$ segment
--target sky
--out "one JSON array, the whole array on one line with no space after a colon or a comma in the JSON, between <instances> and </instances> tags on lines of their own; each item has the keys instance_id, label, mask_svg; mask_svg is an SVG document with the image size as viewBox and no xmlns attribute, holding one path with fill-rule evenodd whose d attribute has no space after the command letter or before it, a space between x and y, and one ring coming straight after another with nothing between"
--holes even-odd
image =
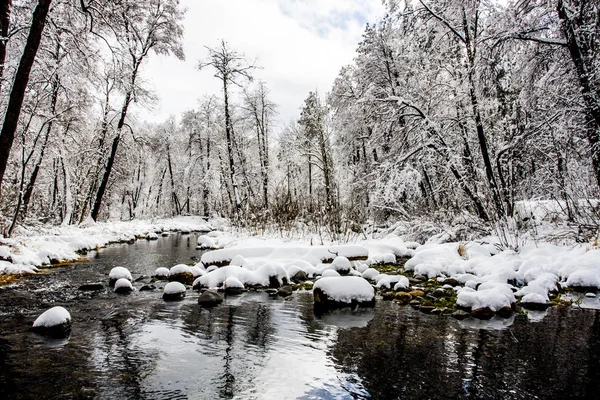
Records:
<instances>
[{"instance_id":1,"label":"sky","mask_svg":"<svg viewBox=\"0 0 600 400\"><path fill-rule=\"evenodd\" d=\"M291 120L297 120L304 100L310 91L318 90L322 96L330 90L334 80L341 68L351 62L367 22L375 22L384 12L381 0L180 0L187 11L184 23L184 41L185 61L170 57L152 55L143 68L143 78L161 100L150 110L138 110L138 118L151 122L162 122L172 115L179 116L182 112L196 107L199 99L205 95L220 94L221 87L210 68L202 71L197 70L198 61L207 57L206 47L217 47L221 39L227 41L230 47L262 67L254 73L256 79L265 81L270 91L270 99L278 105L277 126L281 127Z\"/></svg>"}]
</instances>

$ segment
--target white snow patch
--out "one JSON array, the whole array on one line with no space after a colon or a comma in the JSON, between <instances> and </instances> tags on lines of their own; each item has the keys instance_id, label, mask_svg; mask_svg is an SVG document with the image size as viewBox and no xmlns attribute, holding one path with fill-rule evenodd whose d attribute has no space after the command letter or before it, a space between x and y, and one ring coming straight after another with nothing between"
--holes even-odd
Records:
<instances>
[{"instance_id":1,"label":"white snow patch","mask_svg":"<svg viewBox=\"0 0 600 400\"><path fill-rule=\"evenodd\" d=\"M33 327L42 327L49 328L71 322L71 317L69 312L64 308L60 306L55 306L46 311L39 316L33 323Z\"/></svg>"},{"instance_id":2,"label":"white snow patch","mask_svg":"<svg viewBox=\"0 0 600 400\"><path fill-rule=\"evenodd\" d=\"M179 282L170 282L165 285L165 286L163 290L164 294L171 295L179 294L182 293L186 292L186 286Z\"/></svg>"},{"instance_id":3,"label":"white snow patch","mask_svg":"<svg viewBox=\"0 0 600 400\"><path fill-rule=\"evenodd\" d=\"M125 279L130 281L132 280L132 276L130 272L127 268L123 267L113 267L109 273L109 278L110 280L114 280Z\"/></svg>"},{"instance_id":4,"label":"white snow patch","mask_svg":"<svg viewBox=\"0 0 600 400\"><path fill-rule=\"evenodd\" d=\"M361 277L323 277L314 284L313 289L319 289L328 296L329 299L334 301L346 303L351 303L352 301L367 302L373 301L374 297L374 290L370 283Z\"/></svg>"}]
</instances>

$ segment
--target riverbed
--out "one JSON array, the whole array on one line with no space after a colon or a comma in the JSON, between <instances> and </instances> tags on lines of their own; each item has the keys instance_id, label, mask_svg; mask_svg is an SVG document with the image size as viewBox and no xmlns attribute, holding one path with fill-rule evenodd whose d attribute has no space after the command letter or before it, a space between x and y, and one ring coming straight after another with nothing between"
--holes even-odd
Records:
<instances>
[{"instance_id":1,"label":"riverbed","mask_svg":"<svg viewBox=\"0 0 600 400\"><path fill-rule=\"evenodd\" d=\"M182 302L163 302L160 289L115 295L108 286L108 272L115 266L127 266L135 278L152 275L156 268L197 261L201 253L195 248L197 235L172 234L155 241L140 240L131 245L114 245L89 253L90 261L48 270L22 280L14 285L0 288L0 399L219 399L368 399L434 399L453 398L543 399L596 398L600 388L600 312L572 307L553 307L545 313L519 314L507 319L458 321L448 316L427 315L408 307L380 299L372 309L340 310L322 315L314 313L311 291L298 291L288 300L270 297L262 291L227 297L222 305L207 310L197 304L198 294L190 289ZM50 339L28 331L33 321L41 312L57 304L66 307L73 317L72 331L69 339ZM106 289L92 292L78 290L83 283L103 282ZM138 290L149 278L145 278L133 284Z\"/></svg>"}]
</instances>

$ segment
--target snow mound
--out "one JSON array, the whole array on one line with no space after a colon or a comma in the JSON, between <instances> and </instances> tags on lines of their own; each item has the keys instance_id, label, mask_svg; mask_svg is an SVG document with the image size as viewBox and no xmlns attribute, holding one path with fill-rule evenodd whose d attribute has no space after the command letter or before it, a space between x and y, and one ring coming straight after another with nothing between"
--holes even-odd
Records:
<instances>
[{"instance_id":1,"label":"snow mound","mask_svg":"<svg viewBox=\"0 0 600 400\"><path fill-rule=\"evenodd\" d=\"M115 282L114 289L116 291L120 290L127 289L133 290L133 287L131 283L128 279L124 278L120 278Z\"/></svg>"},{"instance_id":2,"label":"snow mound","mask_svg":"<svg viewBox=\"0 0 600 400\"><path fill-rule=\"evenodd\" d=\"M169 269L164 267L160 267L156 269L155 272L154 276L158 278L167 278L169 275Z\"/></svg>"},{"instance_id":3,"label":"snow mound","mask_svg":"<svg viewBox=\"0 0 600 400\"><path fill-rule=\"evenodd\" d=\"M169 274L171 276L176 274L187 273L193 273L191 268L187 265L183 264L177 264L170 269Z\"/></svg>"},{"instance_id":4,"label":"snow mound","mask_svg":"<svg viewBox=\"0 0 600 400\"><path fill-rule=\"evenodd\" d=\"M332 262L331 264L331 268L339 273L349 273L349 272L352 267L350 261L345 257L341 256L337 256Z\"/></svg>"},{"instance_id":5,"label":"snow mound","mask_svg":"<svg viewBox=\"0 0 600 400\"><path fill-rule=\"evenodd\" d=\"M577 270L570 274L565 284L570 287L593 287L600 288L600 270L596 269L587 268L585 269Z\"/></svg>"},{"instance_id":6,"label":"snow mound","mask_svg":"<svg viewBox=\"0 0 600 400\"><path fill-rule=\"evenodd\" d=\"M401 276L401 277L394 286L394 291L396 291L406 289L410 286L410 283L407 277L403 276Z\"/></svg>"},{"instance_id":7,"label":"snow mound","mask_svg":"<svg viewBox=\"0 0 600 400\"><path fill-rule=\"evenodd\" d=\"M69 312L64 308L60 306L56 306L51 308L43 313L34 321L33 326L35 328L49 328L65 324L71 322L71 317Z\"/></svg>"},{"instance_id":8,"label":"snow mound","mask_svg":"<svg viewBox=\"0 0 600 400\"><path fill-rule=\"evenodd\" d=\"M376 269L372 268L367 268L362 274L362 276L364 279L373 280L380 274Z\"/></svg>"},{"instance_id":9,"label":"snow mound","mask_svg":"<svg viewBox=\"0 0 600 400\"><path fill-rule=\"evenodd\" d=\"M530 303L541 304L545 304L549 301L547 297L542 295L538 293L530 293L526 295L521 299L522 304L523 303Z\"/></svg>"},{"instance_id":10,"label":"snow mound","mask_svg":"<svg viewBox=\"0 0 600 400\"><path fill-rule=\"evenodd\" d=\"M130 281L132 280L132 276L130 272L127 268L123 267L113 267L109 273L109 279L112 280L116 281L120 279L125 279Z\"/></svg>"},{"instance_id":11,"label":"snow mound","mask_svg":"<svg viewBox=\"0 0 600 400\"><path fill-rule=\"evenodd\" d=\"M340 275L336 270L332 269L327 269L322 273L322 277L339 277Z\"/></svg>"},{"instance_id":12,"label":"snow mound","mask_svg":"<svg viewBox=\"0 0 600 400\"><path fill-rule=\"evenodd\" d=\"M456 305L463 307L473 309L488 307L495 312L504 307L511 307L514 302L516 301L511 288L506 284L484 283L480 285L478 291L467 287L461 288L458 292Z\"/></svg>"},{"instance_id":13,"label":"snow mound","mask_svg":"<svg viewBox=\"0 0 600 400\"><path fill-rule=\"evenodd\" d=\"M352 303L353 301L364 302L370 302L374 300L374 290L370 283L361 277L325 277L318 280L313 287L314 290L319 290L326 294L329 300L344 303Z\"/></svg>"},{"instance_id":14,"label":"snow mound","mask_svg":"<svg viewBox=\"0 0 600 400\"><path fill-rule=\"evenodd\" d=\"M224 284L223 284L225 288L235 288L244 289L244 286L242 282L238 279L234 277L228 277L224 282Z\"/></svg>"},{"instance_id":15,"label":"snow mound","mask_svg":"<svg viewBox=\"0 0 600 400\"><path fill-rule=\"evenodd\" d=\"M199 248L204 249L213 249L217 247L214 239L206 235L202 235L198 237L197 242Z\"/></svg>"},{"instance_id":16,"label":"snow mound","mask_svg":"<svg viewBox=\"0 0 600 400\"><path fill-rule=\"evenodd\" d=\"M186 286L179 282L169 282L169 283L165 285L163 292L164 294L171 295L180 294L186 292Z\"/></svg>"}]
</instances>

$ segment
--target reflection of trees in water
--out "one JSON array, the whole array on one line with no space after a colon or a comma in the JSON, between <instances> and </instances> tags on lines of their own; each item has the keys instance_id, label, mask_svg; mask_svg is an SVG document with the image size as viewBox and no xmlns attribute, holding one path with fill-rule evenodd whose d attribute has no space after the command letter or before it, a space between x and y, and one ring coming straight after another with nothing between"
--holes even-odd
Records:
<instances>
[{"instance_id":1,"label":"reflection of trees in water","mask_svg":"<svg viewBox=\"0 0 600 400\"><path fill-rule=\"evenodd\" d=\"M103 342L101 346L104 353L101 363L106 378L105 389L111 398L144 398L142 381L153 372L156 367L156 361L160 352L158 349L143 349L135 344L135 340L132 336L136 333L135 327L141 322L129 311L119 311L102 321L101 332Z\"/></svg>"},{"instance_id":2,"label":"reflection of trees in water","mask_svg":"<svg viewBox=\"0 0 600 400\"><path fill-rule=\"evenodd\" d=\"M460 397L493 398L594 398L600 388L600 321L599 312L568 309L552 309L542 323L529 323L524 315L517 317L513 326L504 330L462 329L453 318L425 315L408 308L403 308L387 303L378 306L374 317L367 327L339 330L337 342L330 350L330 356L344 373L357 373L373 398L456 398Z\"/></svg>"}]
</instances>

